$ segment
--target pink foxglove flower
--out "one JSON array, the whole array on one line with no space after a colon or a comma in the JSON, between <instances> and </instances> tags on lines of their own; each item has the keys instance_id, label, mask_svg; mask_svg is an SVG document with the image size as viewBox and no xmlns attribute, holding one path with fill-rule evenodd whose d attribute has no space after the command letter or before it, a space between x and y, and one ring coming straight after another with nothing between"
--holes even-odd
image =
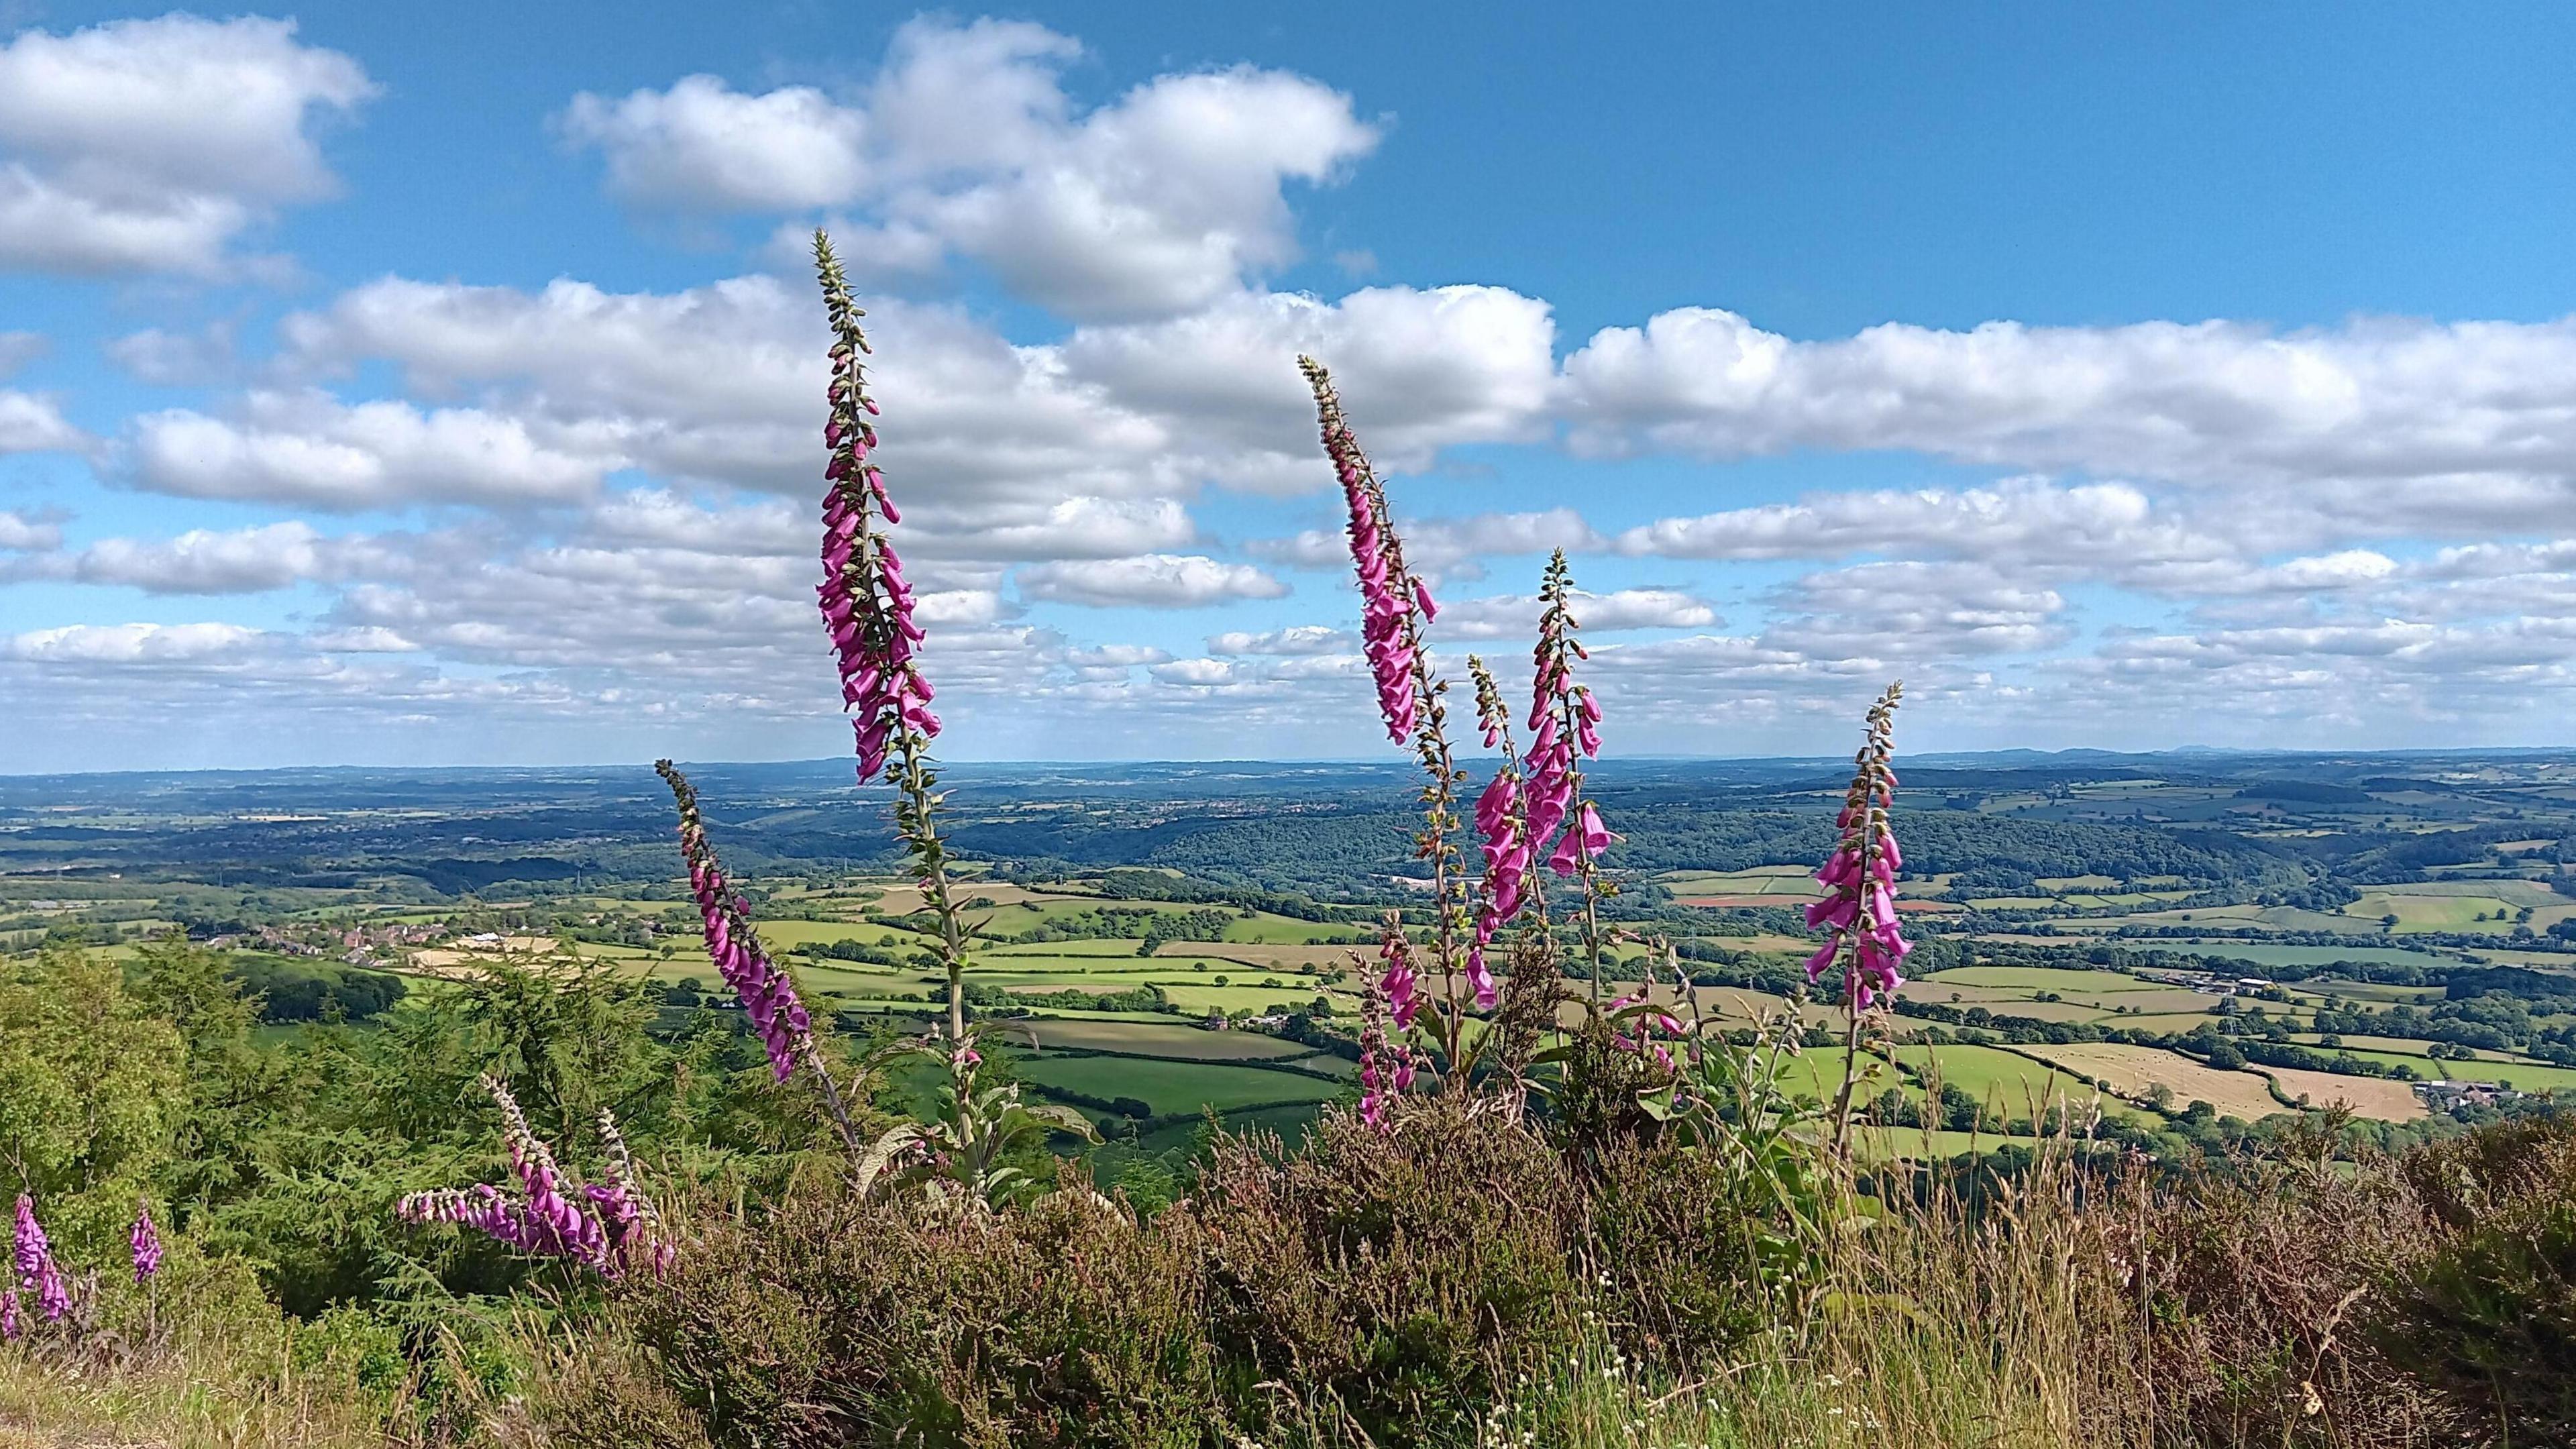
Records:
<instances>
[{"instance_id":1,"label":"pink foxglove flower","mask_svg":"<svg viewBox=\"0 0 2576 1449\"><path fill-rule=\"evenodd\" d=\"M860 780L872 780L885 770L892 746L910 739L913 753L939 733L941 723L929 707L934 692L915 662L915 651L926 635L915 619L915 595L885 530L901 518L872 456L878 441L873 421L879 409L867 392L864 359L869 350L845 277L822 232L814 237L817 267L835 340L830 352L829 413L823 437L829 451L819 607L834 644L846 707L852 712Z\"/></svg>"},{"instance_id":2,"label":"pink foxglove flower","mask_svg":"<svg viewBox=\"0 0 2576 1449\"><path fill-rule=\"evenodd\" d=\"M35 1292L38 1312L48 1322L58 1321L69 1309L68 1287L51 1252L49 1241L35 1214L34 1198L22 1192L16 1200L13 1242L13 1261L19 1288Z\"/></svg>"},{"instance_id":3,"label":"pink foxglove flower","mask_svg":"<svg viewBox=\"0 0 2576 1449\"><path fill-rule=\"evenodd\" d=\"M1809 981L1818 980L1839 959L1844 962L1844 981L1851 1010L1857 1014L1894 998L1903 983L1902 963L1913 947L1903 936L1892 890L1904 860L1888 817L1897 780L1892 768L1892 716L1902 697L1900 684L1891 686L1868 713L1864 745L1856 758L1855 774L1837 817L1838 844L1815 876L1827 893L1807 909L1808 926L1825 932L1826 940L1805 962Z\"/></svg>"},{"instance_id":4,"label":"pink foxglove flower","mask_svg":"<svg viewBox=\"0 0 2576 1449\"><path fill-rule=\"evenodd\" d=\"M705 942L712 961L725 983L737 993L756 1032L760 1035L778 1081L786 1081L810 1050L812 1023L791 979L766 956L749 917L746 902L734 891L705 833L694 788L668 759L655 766L672 790L678 807L683 854L702 917Z\"/></svg>"},{"instance_id":5,"label":"pink foxglove flower","mask_svg":"<svg viewBox=\"0 0 2576 1449\"><path fill-rule=\"evenodd\" d=\"M12 1342L22 1337L25 1331L21 1316L21 1304L18 1290L12 1283L0 1282L0 1342Z\"/></svg>"},{"instance_id":6,"label":"pink foxglove flower","mask_svg":"<svg viewBox=\"0 0 2576 1449\"><path fill-rule=\"evenodd\" d=\"M1380 954L1383 965L1380 986L1387 1001L1395 1028L1399 1031L1409 1030L1422 1003L1419 979L1412 962L1409 944L1401 928L1400 920L1392 914L1383 931Z\"/></svg>"},{"instance_id":7,"label":"pink foxglove flower","mask_svg":"<svg viewBox=\"0 0 2576 1449\"><path fill-rule=\"evenodd\" d=\"M1651 1056L1663 1070L1670 1071L1675 1063L1670 1051L1656 1036L1658 1029L1667 1036L1678 1037L1685 1031L1682 1024L1667 1011L1649 1010L1635 1016L1633 1030L1617 1033L1615 1043L1620 1049L1643 1056ZM1643 994L1624 994L1611 1001L1608 1011L1612 1017L1648 999Z\"/></svg>"},{"instance_id":8,"label":"pink foxglove flower","mask_svg":"<svg viewBox=\"0 0 2576 1449\"><path fill-rule=\"evenodd\" d=\"M150 1213L148 1202L138 1203L138 1215L132 1226L129 1238L134 1275L138 1284L146 1282L156 1274L160 1266L163 1252L156 1226Z\"/></svg>"},{"instance_id":9,"label":"pink foxglove flower","mask_svg":"<svg viewBox=\"0 0 2576 1449\"><path fill-rule=\"evenodd\" d=\"M1421 624L1438 611L1428 588L1406 571L1400 539L1389 522L1385 493L1345 419L1327 372L1311 358L1299 359L1317 401L1323 445L1345 494L1350 547L1362 596L1363 651L1369 661L1389 738L1400 743L1411 739L1421 719Z\"/></svg>"},{"instance_id":10,"label":"pink foxglove flower","mask_svg":"<svg viewBox=\"0 0 2576 1449\"><path fill-rule=\"evenodd\" d=\"M1387 1008L1383 986L1373 978L1364 985L1362 995L1360 1081L1361 1085L1360 1116L1364 1124L1375 1131L1386 1129L1390 1099L1396 1090L1387 1036Z\"/></svg>"},{"instance_id":11,"label":"pink foxglove flower","mask_svg":"<svg viewBox=\"0 0 2576 1449\"><path fill-rule=\"evenodd\" d=\"M1571 662L1589 657L1576 635L1578 626L1569 609L1574 589L1562 550L1552 557L1541 591L1544 607L1533 655L1533 691L1528 723L1533 739L1527 753L1527 829L1533 852L1555 842L1546 860L1558 876L1575 877L1618 837L1607 831L1595 806L1579 799L1581 776L1578 760L1598 757L1602 710L1591 689L1572 681Z\"/></svg>"},{"instance_id":12,"label":"pink foxglove flower","mask_svg":"<svg viewBox=\"0 0 2576 1449\"><path fill-rule=\"evenodd\" d=\"M488 1075L483 1083L503 1112L506 1145L516 1182L514 1191L483 1183L466 1190L444 1189L408 1195L397 1204L397 1216L414 1223L444 1222L470 1227L528 1255L573 1260L609 1277L618 1277L639 1259L661 1272L672 1261L672 1249L657 1212L643 1193L612 1117L600 1114L611 1166L608 1183L576 1186L563 1175L549 1147L536 1136L507 1085Z\"/></svg>"}]
</instances>

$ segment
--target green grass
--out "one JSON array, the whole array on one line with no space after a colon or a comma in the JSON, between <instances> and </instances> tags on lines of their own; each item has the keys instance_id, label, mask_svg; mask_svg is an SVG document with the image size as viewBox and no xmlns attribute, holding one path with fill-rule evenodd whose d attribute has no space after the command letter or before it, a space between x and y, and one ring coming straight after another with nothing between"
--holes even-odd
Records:
<instances>
[{"instance_id":1,"label":"green grass","mask_svg":"<svg viewBox=\"0 0 2576 1449\"><path fill-rule=\"evenodd\" d=\"M1135 1097L1150 1103L1158 1115L1216 1107L1221 1111L1254 1104L1323 1101L1339 1091L1335 1084L1292 1073L1237 1065L1138 1058L1040 1056L1021 1061L1020 1074L1028 1080L1104 1098Z\"/></svg>"},{"instance_id":2,"label":"green grass","mask_svg":"<svg viewBox=\"0 0 2576 1449\"><path fill-rule=\"evenodd\" d=\"M1902 1046L1895 1048L1897 1060L1919 1081L1929 1082L1935 1068L1942 1083L1957 1086L1981 1102L2016 1117L2030 1116L2055 1102L2074 1114L2087 1109L2098 1093L2088 1080L2002 1048L1973 1044L1950 1044L1936 1047ZM2106 1096L2103 1100L2105 1115L2139 1116L2137 1109Z\"/></svg>"},{"instance_id":3,"label":"green grass","mask_svg":"<svg viewBox=\"0 0 2576 1449\"><path fill-rule=\"evenodd\" d=\"M1943 988L1957 985L2082 994L2088 996L2131 991L2168 991L2172 988L2114 971L2089 971L2060 968L1986 965L1955 968L1919 979L1928 992L1937 993Z\"/></svg>"},{"instance_id":4,"label":"green grass","mask_svg":"<svg viewBox=\"0 0 2576 1449\"><path fill-rule=\"evenodd\" d=\"M1040 1017L1025 1021L997 1022L988 1029L1018 1044L1033 1032L1042 1046L1129 1052L1181 1060L1237 1061L1259 1059L1274 1060L1306 1055L1311 1049L1302 1044L1247 1031L1208 1031L1194 1025L1125 1019L1081 1020Z\"/></svg>"},{"instance_id":5,"label":"green grass","mask_svg":"<svg viewBox=\"0 0 2576 1449\"><path fill-rule=\"evenodd\" d=\"M2385 1050L2347 1047L2340 1050L2362 1060L2411 1067L2419 1080L2465 1080L2503 1083L2522 1091L2576 1090L2576 1069L2546 1064L2486 1060L2464 1061L2435 1059L2415 1054ZM2337 1049L2315 1047L2330 1057L2337 1054Z\"/></svg>"}]
</instances>

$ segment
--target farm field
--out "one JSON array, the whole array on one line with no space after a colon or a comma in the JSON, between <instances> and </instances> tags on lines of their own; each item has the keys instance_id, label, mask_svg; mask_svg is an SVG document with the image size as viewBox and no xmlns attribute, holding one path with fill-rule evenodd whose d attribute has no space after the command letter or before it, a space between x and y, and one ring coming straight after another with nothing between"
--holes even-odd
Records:
<instances>
[{"instance_id":1,"label":"farm field","mask_svg":"<svg viewBox=\"0 0 2576 1449\"><path fill-rule=\"evenodd\" d=\"M1898 1045L1894 1056L1917 1082L1928 1085L1936 1073L1942 1084L1957 1086L1982 1103L2019 1117L2031 1116L2055 1104L2080 1115L2097 1097L2103 1099L2105 1111L2135 1115L2137 1109L2100 1093L2089 1079L2065 1072L2009 1049L1971 1044L1951 1044L1934 1047Z\"/></svg>"},{"instance_id":2,"label":"farm field","mask_svg":"<svg viewBox=\"0 0 2576 1449\"><path fill-rule=\"evenodd\" d=\"M2249 1068L2273 1079L2287 1097L2321 1108L2339 1103L2349 1105L2357 1115L2392 1121L2410 1120L2430 1115L2408 1084L2394 1080L2263 1065Z\"/></svg>"},{"instance_id":3,"label":"farm field","mask_svg":"<svg viewBox=\"0 0 2576 1449\"><path fill-rule=\"evenodd\" d=\"M1242 1106L1328 1100L1340 1090L1335 1084L1295 1073L1239 1065L1125 1057L1040 1056L1023 1059L1019 1071L1027 1080L1103 1098L1130 1096L1149 1102L1158 1115L1194 1111L1204 1106L1226 1111Z\"/></svg>"},{"instance_id":4,"label":"farm field","mask_svg":"<svg viewBox=\"0 0 2576 1449\"><path fill-rule=\"evenodd\" d=\"M2449 963L2451 959L2428 951L2393 947L2327 947L2225 939L2153 938L2125 943L2139 950L2155 950L2252 961L2260 965L2326 965L2343 961L2435 967Z\"/></svg>"},{"instance_id":5,"label":"farm field","mask_svg":"<svg viewBox=\"0 0 2576 1449\"><path fill-rule=\"evenodd\" d=\"M2113 1090L2131 1098L2142 1097L2156 1084L2170 1089L2177 1110L2196 1100L2208 1102L2220 1115L2233 1115L2251 1121L2281 1109L2268 1092L2264 1078L2250 1072L2217 1070L2172 1052L2153 1047L2106 1043L2065 1044L2024 1047L2030 1055L2063 1068L2077 1076L2110 1083Z\"/></svg>"},{"instance_id":6,"label":"farm field","mask_svg":"<svg viewBox=\"0 0 2576 1449\"><path fill-rule=\"evenodd\" d=\"M1209 1031L1197 1026L1133 1020L1071 1019L1050 1016L994 1024L991 1029L1018 1044L1034 1038L1039 1050L1056 1047L1134 1053L1183 1060L1229 1061L1282 1059L1302 1055L1311 1050L1301 1044L1249 1031Z\"/></svg>"}]
</instances>

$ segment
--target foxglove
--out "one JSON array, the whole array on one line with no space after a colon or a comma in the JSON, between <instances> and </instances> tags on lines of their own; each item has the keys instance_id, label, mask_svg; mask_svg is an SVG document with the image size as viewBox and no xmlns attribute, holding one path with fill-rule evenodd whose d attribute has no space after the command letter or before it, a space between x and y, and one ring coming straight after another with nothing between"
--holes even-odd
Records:
<instances>
[{"instance_id":1,"label":"foxglove","mask_svg":"<svg viewBox=\"0 0 2576 1449\"><path fill-rule=\"evenodd\" d=\"M860 780L872 780L885 770L891 748L908 736L924 745L940 731L940 719L928 708L934 691L915 663L915 651L926 635L915 619L915 595L885 529L901 518L875 461L877 403L867 394L864 358L870 352L844 272L820 230L815 235L816 266L835 340L829 353L828 414L823 435L828 453L819 607L835 648L845 704L852 713Z\"/></svg>"},{"instance_id":2,"label":"foxglove","mask_svg":"<svg viewBox=\"0 0 2576 1449\"><path fill-rule=\"evenodd\" d=\"M1816 981L1841 958L1850 1007L1855 1014L1894 998L1903 983L1902 963L1913 948L1903 935L1892 892L1904 859L1888 817L1897 780L1892 768L1892 716L1901 699L1901 683L1890 686L1868 713L1863 746L1856 757L1854 775L1836 819L1838 845L1815 875L1827 894L1807 909L1807 925L1825 933L1825 941L1805 962L1809 981Z\"/></svg>"},{"instance_id":3,"label":"foxglove","mask_svg":"<svg viewBox=\"0 0 2576 1449\"><path fill-rule=\"evenodd\" d=\"M655 766L673 792L679 815L679 831L693 892L701 910L705 942L711 959L723 980L735 991L766 1050L776 1079L784 1083L811 1048L811 1019L790 978L765 955L749 916L746 902L734 891L705 833L694 788L668 759Z\"/></svg>"},{"instance_id":4,"label":"foxglove","mask_svg":"<svg viewBox=\"0 0 2576 1449\"><path fill-rule=\"evenodd\" d=\"M146 1282L156 1274L160 1266L163 1252L156 1226L150 1213L148 1202L138 1203L138 1213L129 1237L134 1275L138 1285Z\"/></svg>"}]
</instances>

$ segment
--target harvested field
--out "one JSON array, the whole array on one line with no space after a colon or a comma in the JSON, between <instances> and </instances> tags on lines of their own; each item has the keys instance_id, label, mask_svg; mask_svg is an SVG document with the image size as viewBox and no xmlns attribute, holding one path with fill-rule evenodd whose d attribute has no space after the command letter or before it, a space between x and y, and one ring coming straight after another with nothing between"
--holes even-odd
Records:
<instances>
[{"instance_id":1,"label":"harvested field","mask_svg":"<svg viewBox=\"0 0 2576 1449\"><path fill-rule=\"evenodd\" d=\"M2263 1077L2248 1071L2222 1071L2161 1048L2109 1043L2085 1043L2023 1047L2029 1055L2062 1067L2082 1078L2109 1082L2113 1090L2126 1098L2143 1099L2154 1085L2162 1084L2171 1091L2177 1109L2197 1100L2206 1102L2221 1115L2234 1115L2250 1121L2285 1109L2271 1097Z\"/></svg>"},{"instance_id":2,"label":"harvested field","mask_svg":"<svg viewBox=\"0 0 2576 1449\"><path fill-rule=\"evenodd\" d=\"M2354 1076L2292 1068L2258 1066L2253 1069L2271 1077L2286 1095L2320 1109L2339 1102L2350 1106L2357 1115L2391 1121L2409 1120L2430 1115L2408 1084L2391 1079Z\"/></svg>"}]
</instances>

